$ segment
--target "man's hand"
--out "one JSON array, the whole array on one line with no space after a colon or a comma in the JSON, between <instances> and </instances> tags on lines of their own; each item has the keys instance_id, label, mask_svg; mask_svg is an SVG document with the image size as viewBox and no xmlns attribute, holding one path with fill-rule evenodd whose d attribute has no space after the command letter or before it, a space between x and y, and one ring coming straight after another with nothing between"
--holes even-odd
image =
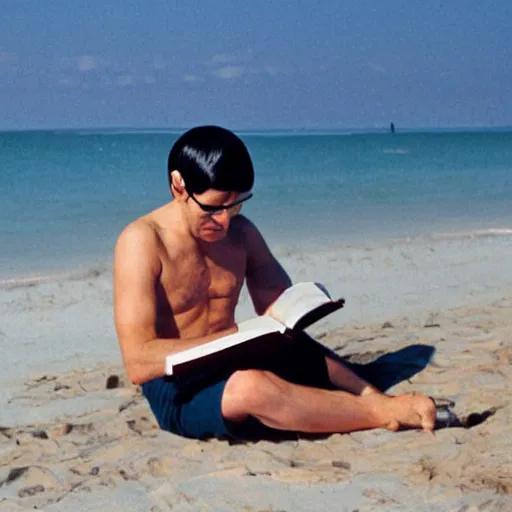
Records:
<instances>
[{"instance_id":1,"label":"man's hand","mask_svg":"<svg viewBox=\"0 0 512 512\"><path fill-rule=\"evenodd\" d=\"M226 336L229 335L235 334L235 333L239 332L238 326L239 325L235 324L233 326L229 328L224 331Z\"/></svg>"},{"instance_id":2,"label":"man's hand","mask_svg":"<svg viewBox=\"0 0 512 512\"><path fill-rule=\"evenodd\" d=\"M269 316L279 321L273 314L273 312L272 307L275 301L273 303L269 305L267 309L264 311L263 316Z\"/></svg>"}]
</instances>

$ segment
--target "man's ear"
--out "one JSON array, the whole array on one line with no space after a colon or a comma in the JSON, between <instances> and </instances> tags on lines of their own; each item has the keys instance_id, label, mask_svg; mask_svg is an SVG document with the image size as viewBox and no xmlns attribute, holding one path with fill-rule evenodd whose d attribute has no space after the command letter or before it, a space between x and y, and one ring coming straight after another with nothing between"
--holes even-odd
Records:
<instances>
[{"instance_id":1,"label":"man's ear","mask_svg":"<svg viewBox=\"0 0 512 512\"><path fill-rule=\"evenodd\" d=\"M185 182L179 171L173 170L171 173L171 192L175 198L182 197L186 192L185 186Z\"/></svg>"}]
</instances>

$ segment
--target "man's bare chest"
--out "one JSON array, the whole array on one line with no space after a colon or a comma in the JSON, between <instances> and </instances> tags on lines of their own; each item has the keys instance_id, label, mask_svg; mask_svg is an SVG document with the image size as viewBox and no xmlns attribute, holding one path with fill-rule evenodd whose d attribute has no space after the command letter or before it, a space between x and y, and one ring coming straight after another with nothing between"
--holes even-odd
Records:
<instances>
[{"instance_id":1,"label":"man's bare chest","mask_svg":"<svg viewBox=\"0 0 512 512\"><path fill-rule=\"evenodd\" d=\"M178 315L196 308L206 307L217 301L224 299L223 302L237 301L244 281L246 268L246 253L243 248L229 245L224 247L222 251L212 251L206 255L194 253L188 255L172 265L164 260L160 280L160 292L168 302L174 315Z\"/></svg>"}]
</instances>

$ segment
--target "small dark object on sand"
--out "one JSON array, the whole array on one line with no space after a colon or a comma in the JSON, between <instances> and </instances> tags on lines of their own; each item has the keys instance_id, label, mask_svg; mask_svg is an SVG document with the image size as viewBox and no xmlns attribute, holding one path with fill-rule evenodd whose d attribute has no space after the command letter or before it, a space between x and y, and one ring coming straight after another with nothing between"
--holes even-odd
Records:
<instances>
[{"instance_id":1,"label":"small dark object on sand","mask_svg":"<svg viewBox=\"0 0 512 512\"><path fill-rule=\"evenodd\" d=\"M116 375L111 375L107 378L106 383L106 389L114 389L119 387L120 381L119 377Z\"/></svg>"}]
</instances>

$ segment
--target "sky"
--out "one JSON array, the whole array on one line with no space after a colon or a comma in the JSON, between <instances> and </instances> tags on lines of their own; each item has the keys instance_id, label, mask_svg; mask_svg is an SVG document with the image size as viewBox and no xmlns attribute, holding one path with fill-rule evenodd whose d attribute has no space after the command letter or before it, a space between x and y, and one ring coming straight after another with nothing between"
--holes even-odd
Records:
<instances>
[{"instance_id":1,"label":"sky","mask_svg":"<svg viewBox=\"0 0 512 512\"><path fill-rule=\"evenodd\" d=\"M386 127L392 120L397 127L419 128L512 126L512 0L385 0L264 0L139 0L2 0L0 19L0 130L71 128L181 128L201 124L219 124L234 129L360 129Z\"/></svg>"}]
</instances>

